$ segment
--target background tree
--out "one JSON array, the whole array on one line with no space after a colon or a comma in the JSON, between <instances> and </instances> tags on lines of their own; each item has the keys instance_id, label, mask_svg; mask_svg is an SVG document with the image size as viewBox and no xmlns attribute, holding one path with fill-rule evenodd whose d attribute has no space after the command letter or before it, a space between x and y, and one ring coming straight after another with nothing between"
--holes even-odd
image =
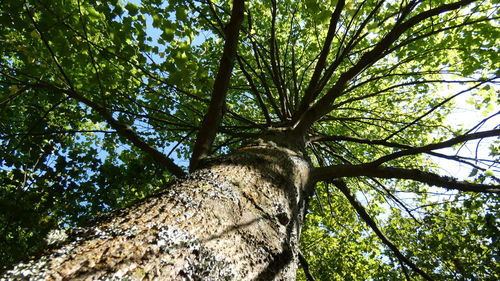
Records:
<instances>
[{"instance_id":1,"label":"background tree","mask_svg":"<svg viewBox=\"0 0 500 281\"><path fill-rule=\"evenodd\" d=\"M311 165L308 190L297 205L308 203L299 252L294 249L290 264L299 259L303 269L297 275L300 280L411 280L421 278L429 280L498 280L499 238L498 213L498 139L500 132L498 125L498 5L490 1L246 1L170 1L148 0L129 2L70 0L5 0L0 8L0 95L0 169L0 265L3 269L45 248L48 230L56 228L67 229L88 225L96 215L157 198L149 196L175 178L184 178L186 173L210 166L215 156L224 155L258 141L298 151ZM479 123L466 127L449 122L446 117L456 110L456 100L466 100L485 116ZM435 160L443 159L469 167L465 175L448 175ZM280 222L287 227L290 217L280 218ZM210 194L203 185L196 192Z\"/></svg>"}]
</instances>

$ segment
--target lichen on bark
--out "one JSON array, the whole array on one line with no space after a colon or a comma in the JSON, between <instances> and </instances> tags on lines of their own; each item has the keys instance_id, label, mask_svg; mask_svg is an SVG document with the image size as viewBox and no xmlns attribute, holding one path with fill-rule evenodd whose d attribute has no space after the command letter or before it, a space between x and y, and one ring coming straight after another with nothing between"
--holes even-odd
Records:
<instances>
[{"instance_id":1,"label":"lichen on bark","mask_svg":"<svg viewBox=\"0 0 500 281\"><path fill-rule=\"evenodd\" d=\"M199 169L152 196L128 208L113 213L68 241L64 246L37 260L22 264L4 274L2 280L217 280L289 280L295 278L298 242L304 207L305 190L308 184L309 164L299 150L294 150L292 146L284 147L274 141L262 140L244 147L226 156L210 158L200 163Z\"/></svg>"}]
</instances>

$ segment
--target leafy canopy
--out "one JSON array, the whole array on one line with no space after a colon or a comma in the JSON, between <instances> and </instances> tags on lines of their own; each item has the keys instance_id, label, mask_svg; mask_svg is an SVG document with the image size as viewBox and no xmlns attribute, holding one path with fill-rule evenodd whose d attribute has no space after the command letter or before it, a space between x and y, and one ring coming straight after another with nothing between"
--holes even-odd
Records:
<instances>
[{"instance_id":1,"label":"leafy canopy","mask_svg":"<svg viewBox=\"0 0 500 281\"><path fill-rule=\"evenodd\" d=\"M491 1L290 1L213 1L175 0L171 1L3 0L0 9L0 219L0 267L5 267L45 247L44 237L50 229L83 226L99 213L119 208L144 197L173 178L187 172L189 160L195 167L198 143L203 155L228 153L269 128L285 127L306 138L306 150L320 177L309 207L302 238L301 251L310 268L298 273L299 280L313 274L317 280L397 280L429 277L441 280L498 280L499 244L498 197L480 189L497 184L499 142L486 138L500 135L492 126L498 118L498 5ZM474 127L461 127L446 119L455 109L456 99L466 100L485 117ZM438 158L452 160L467 167L461 188L433 161ZM481 155L460 154L462 144L473 138ZM217 75L222 68L230 80L226 90ZM239 26L236 8L245 6ZM217 115L221 117L211 125L203 120ZM342 184L332 180L347 176ZM486 130L489 134L473 135ZM230 44L236 42L233 54ZM449 148L444 153L436 148Z\"/></svg>"}]
</instances>

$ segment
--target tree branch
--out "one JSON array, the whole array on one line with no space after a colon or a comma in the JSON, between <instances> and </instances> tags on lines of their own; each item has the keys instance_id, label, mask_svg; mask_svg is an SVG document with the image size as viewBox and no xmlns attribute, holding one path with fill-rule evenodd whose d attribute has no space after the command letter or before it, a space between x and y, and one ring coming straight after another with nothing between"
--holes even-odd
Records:
<instances>
[{"instance_id":1,"label":"tree branch","mask_svg":"<svg viewBox=\"0 0 500 281\"><path fill-rule=\"evenodd\" d=\"M413 214L406 204L403 202L397 197L385 186L378 180L374 178L370 178L370 180L374 182L384 190L387 195L391 199L403 208L412 219L416 222L420 224L422 224ZM374 189L378 191L379 190L374 187ZM383 195L385 194L381 192L382 196ZM366 183L370 185L372 184Z\"/></svg>"},{"instance_id":2,"label":"tree branch","mask_svg":"<svg viewBox=\"0 0 500 281\"><path fill-rule=\"evenodd\" d=\"M308 141L313 143L317 142L340 141L345 141L365 144L374 145L381 145L389 147L404 148L413 148L413 147L406 145L387 141L383 140L376 140L366 139L355 137L346 136L338 135L332 135L330 136L314 136L309 138Z\"/></svg>"},{"instance_id":3,"label":"tree branch","mask_svg":"<svg viewBox=\"0 0 500 281\"><path fill-rule=\"evenodd\" d=\"M214 84L210 102L199 131L197 137L190 163L190 170L194 170L201 159L209 155L211 147L215 137L224 113L225 102L227 93L236 55L240 28L244 15L244 0L234 0L230 20L224 31L226 36L223 52L218 71Z\"/></svg>"},{"instance_id":4,"label":"tree branch","mask_svg":"<svg viewBox=\"0 0 500 281\"><path fill-rule=\"evenodd\" d=\"M418 148L410 145L403 144L381 140L374 140L355 137L344 136L336 135L330 136L318 136L310 137L307 141L311 143L324 142L329 142L344 141L364 144L373 145L381 145L387 147L400 148L404 149L411 150ZM469 159L465 157L456 155L448 155L436 152L430 151L423 151L422 153L449 160L454 161L468 165L478 170L485 171L486 169L466 160L483 161L488 161L485 159ZM497 177L493 177L496 181L500 181Z\"/></svg>"},{"instance_id":5,"label":"tree branch","mask_svg":"<svg viewBox=\"0 0 500 281\"><path fill-rule=\"evenodd\" d=\"M319 83L320 78L321 74L325 67L327 58L331 48L331 44L334 37L337 25L342 11L345 4L344 0L338 1L334 11L331 16L327 33L323 47L315 67L314 72L305 91L304 95L301 101L298 109L296 113L300 114L306 110L315 97L316 89Z\"/></svg>"},{"instance_id":6,"label":"tree branch","mask_svg":"<svg viewBox=\"0 0 500 281\"><path fill-rule=\"evenodd\" d=\"M246 70L243 61L243 59L238 56L237 57L238 63L240 68L252 90L252 92L258 103L263 115L266 120L267 125L270 125L272 121L270 117L269 112L263 100L261 95L256 86L252 78L248 72Z\"/></svg>"},{"instance_id":7,"label":"tree branch","mask_svg":"<svg viewBox=\"0 0 500 281\"><path fill-rule=\"evenodd\" d=\"M278 94L281 110L286 117L290 116L289 115L289 111L287 99L287 94L285 90L285 86L280 67L279 47L277 43L276 36L276 27L277 9L277 5L276 0L271 0L271 17L272 15L271 23L271 27L270 36L271 34L270 43L270 56L271 70L270 74L273 81L276 87Z\"/></svg>"},{"instance_id":8,"label":"tree branch","mask_svg":"<svg viewBox=\"0 0 500 281\"><path fill-rule=\"evenodd\" d=\"M279 118L282 122L283 121L285 120L283 116L283 114L279 108L273 96L264 76L264 72L260 73L260 74L251 66L249 62L247 62L243 57L242 60L250 69L254 75L256 75L261 84L264 89L264 93L266 98L274 112ZM255 59L258 69L262 69L262 65L260 62L260 53L259 53L257 48L255 42L252 41L252 47ZM249 14L248 18L251 19L250 14Z\"/></svg>"},{"instance_id":9,"label":"tree branch","mask_svg":"<svg viewBox=\"0 0 500 281\"><path fill-rule=\"evenodd\" d=\"M56 131L36 132L20 133L5 135L0 135L0 139L6 139L15 137L20 136L42 136L46 135L67 134L87 133L91 133L113 134L118 133L115 131L95 130L60 130Z\"/></svg>"},{"instance_id":10,"label":"tree branch","mask_svg":"<svg viewBox=\"0 0 500 281\"><path fill-rule=\"evenodd\" d=\"M325 70L325 73L320 82L317 91L321 91L326 85L328 81L329 81L333 74L348 55L350 51L352 51L361 41L364 38L369 34L367 33L361 35L362 31L371 19L377 14L378 10L383 6L384 0L380 0L370 13L359 26L354 34L347 43L345 48L343 49L340 47L343 45L347 35L348 31L356 16L354 15L346 28L346 29L339 44L339 47L336 54L334 62ZM361 4L355 13L357 14L361 8L363 4Z\"/></svg>"},{"instance_id":11,"label":"tree branch","mask_svg":"<svg viewBox=\"0 0 500 281\"><path fill-rule=\"evenodd\" d=\"M378 227L373 219L369 215L364 208L350 191L344 181L336 180L332 182L346 197L354 208L358 214L369 226L376 234L383 243L391 249L399 260L407 265L414 271L427 280L433 280L430 276L419 268L410 260L402 254L399 250L382 232Z\"/></svg>"},{"instance_id":12,"label":"tree branch","mask_svg":"<svg viewBox=\"0 0 500 281\"><path fill-rule=\"evenodd\" d=\"M62 93L88 106L98 113L118 134L131 142L138 148L149 155L161 166L165 168L170 172L177 177L184 177L186 173L169 158L152 146L147 143L128 125L118 121L112 115L106 108L101 106L76 92L77 91L64 89L45 83L38 83L30 86L46 88Z\"/></svg>"},{"instance_id":13,"label":"tree branch","mask_svg":"<svg viewBox=\"0 0 500 281\"><path fill-rule=\"evenodd\" d=\"M395 132L391 133L390 135L385 138L385 140L387 140L398 134L422 119L440 107L454 98L464 93L466 93L478 87L483 84L488 82L492 80L493 79L489 79L489 80L482 81L475 85L457 93L447 98L438 104L434 106L429 110L427 112L420 116L410 123L404 126Z\"/></svg>"},{"instance_id":14,"label":"tree branch","mask_svg":"<svg viewBox=\"0 0 500 281\"><path fill-rule=\"evenodd\" d=\"M436 186L451 190L456 190L464 192L493 193L500 193L500 185L491 185L471 183L463 181L458 181L457 179L450 177L442 176L429 172L422 171L418 169L408 169L393 167L383 167L381 166L375 167L371 165L362 164L360 165L336 165L317 168L312 171L311 177L314 182L321 181L327 181L343 177L354 177L363 176L379 178L396 179L410 179L430 185Z\"/></svg>"},{"instance_id":15,"label":"tree branch","mask_svg":"<svg viewBox=\"0 0 500 281\"><path fill-rule=\"evenodd\" d=\"M331 106L337 97L341 96L347 82L385 55L387 55L386 50L405 32L422 21L445 12L458 9L475 1L473 0L463 0L454 3L444 4L435 8L422 12L412 17L406 21L398 21L390 32L375 45L373 49L363 54L357 63L347 71L342 74L337 81L319 101L302 114L293 127L297 134L302 134L317 120L330 111Z\"/></svg>"},{"instance_id":16,"label":"tree branch","mask_svg":"<svg viewBox=\"0 0 500 281\"><path fill-rule=\"evenodd\" d=\"M300 264L305 274L308 281L315 281L315 279L313 275L311 273L309 268L309 264L305 258L299 250L298 252L298 256Z\"/></svg>"},{"instance_id":17,"label":"tree branch","mask_svg":"<svg viewBox=\"0 0 500 281\"><path fill-rule=\"evenodd\" d=\"M247 16L249 28L248 35L252 46L253 54L255 59L256 65L258 69L263 69L267 70L266 72L263 71L259 74L248 62L244 60L246 64L258 78L261 83L264 90L264 94L266 95L267 99L274 111L281 121L285 122L285 113L281 111L276 102L273 96L269 86L266 81L265 73L269 73L272 77L272 72L271 67L259 50L261 49L267 51L264 46L258 44L258 42L253 38L252 33L252 19L251 14L249 11Z\"/></svg>"},{"instance_id":18,"label":"tree branch","mask_svg":"<svg viewBox=\"0 0 500 281\"><path fill-rule=\"evenodd\" d=\"M431 144L423 146L400 151L384 156L372 162L366 164L364 165L369 165L378 166L385 162L399 158L405 156L418 154L427 152L433 150L450 147L456 144L468 141L470 140L486 138L487 137L500 136L500 129L491 130L475 133L465 135L461 135L443 142Z\"/></svg>"}]
</instances>

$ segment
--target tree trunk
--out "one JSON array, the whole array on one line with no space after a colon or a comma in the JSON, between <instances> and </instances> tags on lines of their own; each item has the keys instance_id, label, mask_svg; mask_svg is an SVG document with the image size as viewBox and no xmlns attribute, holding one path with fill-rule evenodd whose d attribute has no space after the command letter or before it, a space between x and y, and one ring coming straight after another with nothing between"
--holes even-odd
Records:
<instances>
[{"instance_id":1,"label":"tree trunk","mask_svg":"<svg viewBox=\"0 0 500 281\"><path fill-rule=\"evenodd\" d=\"M296 272L298 243L305 205L305 195L310 166L301 152L280 146L271 141L262 141L252 145L244 147L227 156L208 159L201 164L199 169L156 194L127 209L114 212L91 228L83 231L60 248L47 255L30 262L18 265L3 276L1 280L190 280L294 280Z\"/></svg>"}]
</instances>

